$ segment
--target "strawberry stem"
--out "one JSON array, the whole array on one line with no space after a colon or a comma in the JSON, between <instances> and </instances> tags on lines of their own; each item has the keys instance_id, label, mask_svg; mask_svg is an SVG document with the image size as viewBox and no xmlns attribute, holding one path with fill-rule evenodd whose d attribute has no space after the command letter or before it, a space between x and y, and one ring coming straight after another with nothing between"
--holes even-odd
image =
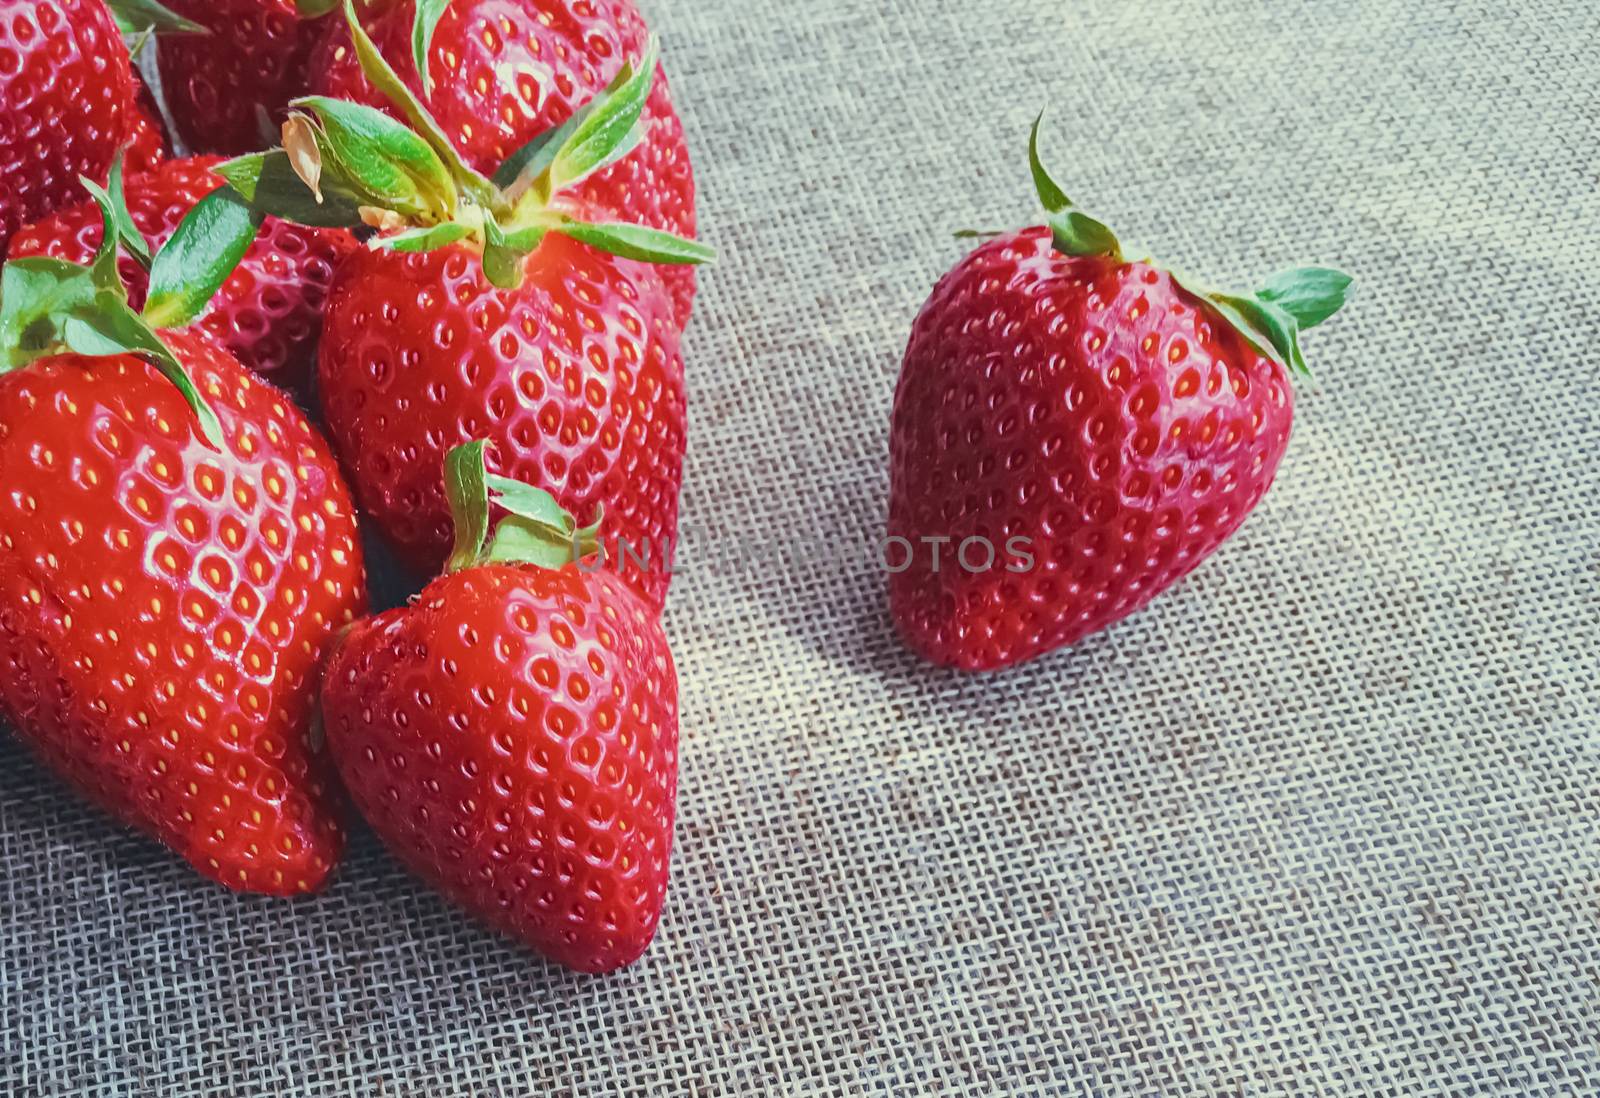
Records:
<instances>
[{"instance_id":1,"label":"strawberry stem","mask_svg":"<svg viewBox=\"0 0 1600 1098\"><path fill-rule=\"evenodd\" d=\"M1299 342L1300 332L1327 320L1343 306L1353 279L1332 268L1308 267L1278 274L1257 292L1238 294L1213 290L1187 276L1168 269L1175 282L1210 306L1261 352L1300 376L1311 376ZM1029 163L1036 193L1045 210L1057 252L1073 257L1103 257L1118 265L1125 262L1122 245L1109 226L1078 209L1045 166L1039 152L1039 137L1044 115L1042 110L1033 125L1029 143Z\"/></svg>"},{"instance_id":2,"label":"strawberry stem","mask_svg":"<svg viewBox=\"0 0 1600 1098\"><path fill-rule=\"evenodd\" d=\"M445 487L455 531L454 547L445 567L449 573L489 563L525 563L555 570L600 551L598 535L603 516L598 514L593 524L580 529L574 519L547 491L489 472L487 465L489 443L481 440L455 446L446 456L444 464ZM491 502L506 512L497 523L490 523Z\"/></svg>"}]
</instances>

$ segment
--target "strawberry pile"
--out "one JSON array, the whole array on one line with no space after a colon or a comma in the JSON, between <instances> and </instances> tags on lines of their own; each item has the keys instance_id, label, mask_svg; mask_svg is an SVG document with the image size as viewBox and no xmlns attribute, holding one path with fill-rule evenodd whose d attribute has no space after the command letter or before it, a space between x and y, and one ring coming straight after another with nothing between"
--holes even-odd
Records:
<instances>
[{"instance_id":1,"label":"strawberry pile","mask_svg":"<svg viewBox=\"0 0 1600 1098\"><path fill-rule=\"evenodd\" d=\"M570 968L602 973L633 963L652 941L665 899L677 786L677 677L662 627L686 438L682 337L706 247L695 242L693 175L652 36L627 0L168 0L0 0L0 147L0 247L9 256L0 276L0 719L85 798L165 843L207 877L236 890L291 896L320 889L339 864L352 805L409 868L471 913ZM422 591L402 607L370 618L360 524L372 526L414 572ZM180 158L129 58L154 33L177 142L201 155Z\"/></svg>"},{"instance_id":2,"label":"strawberry pile","mask_svg":"<svg viewBox=\"0 0 1600 1098\"><path fill-rule=\"evenodd\" d=\"M653 36L627 0L169 0L0 0L0 458L0 718L80 793L231 889L289 896L320 889L338 865L351 806L417 876L501 932L578 971L608 972L638 960L654 937L666 895L677 787L678 702L675 666L662 628L687 436L682 336L707 248L695 241L694 179ZM1288 271L1250 293L1219 292L1126 252L1113 231L1071 203L1039 159L1037 122L1029 160L1047 224L984 242L941 280L912 328L891 420L890 609L908 645L930 661L975 672L1009 666L1073 643L1147 604L1230 538L1270 487L1289 442L1301 334L1341 307L1350 279L1324 267ZM407 604L370 617L360 524L372 527L418 579ZM154 33L176 139L198 155L178 158L129 55Z\"/></svg>"}]
</instances>

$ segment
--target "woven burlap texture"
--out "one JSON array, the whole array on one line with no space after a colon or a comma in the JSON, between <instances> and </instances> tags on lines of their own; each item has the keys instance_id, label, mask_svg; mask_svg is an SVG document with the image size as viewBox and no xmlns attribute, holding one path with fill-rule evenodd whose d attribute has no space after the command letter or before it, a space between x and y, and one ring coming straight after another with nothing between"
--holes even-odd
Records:
<instances>
[{"instance_id":1,"label":"woven burlap texture","mask_svg":"<svg viewBox=\"0 0 1600 1098\"><path fill-rule=\"evenodd\" d=\"M657 0L650 4L697 161L704 235L719 247L687 341L693 431L684 500L692 545L747 538L742 563L689 549L667 614L684 696L682 793L673 889L657 944L632 971L602 980L564 973L482 931L415 884L363 833L329 893L300 903L230 896L69 797L10 739L0 750L0 1092L21 1095L520 1096L642 1094L1568 1095L1600 1092L1600 415L1600 276L1600 17L1591 0L1269 2L1253 0ZM907 329L934 280L963 253L951 229L1014 226L1033 216L1024 152L1028 124L1049 104L1048 154L1073 196L1173 263L1236 284L1312 259L1359 274L1354 305L1306 341L1319 381L1302 388L1296 434L1276 486L1236 539L1143 613L1070 651L991 678L966 678L918 665L893 638L869 549L886 515L887 417Z\"/></svg>"}]
</instances>

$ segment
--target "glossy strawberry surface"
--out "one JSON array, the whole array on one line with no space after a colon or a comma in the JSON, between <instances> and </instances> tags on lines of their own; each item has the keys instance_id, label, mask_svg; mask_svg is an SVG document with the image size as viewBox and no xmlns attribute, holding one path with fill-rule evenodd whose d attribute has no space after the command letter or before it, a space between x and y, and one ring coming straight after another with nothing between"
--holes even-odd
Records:
<instances>
[{"instance_id":1,"label":"glossy strawberry surface","mask_svg":"<svg viewBox=\"0 0 1600 1098\"><path fill-rule=\"evenodd\" d=\"M0 377L0 715L46 763L98 806L169 845L205 875L233 889L274 894L299 894L321 886L339 858L344 839L336 782L311 728L320 666L335 631L365 610L363 565L353 505L324 443L294 406L200 333L167 333L167 340L221 420L227 448L213 451L174 385L138 358L49 358Z\"/></svg>"},{"instance_id":2,"label":"glossy strawberry surface","mask_svg":"<svg viewBox=\"0 0 1600 1098\"><path fill-rule=\"evenodd\" d=\"M1166 273L1143 263L1066 257L1054 250L1049 230L1034 229L985 243L940 281L914 324L895 400L891 434L890 535L908 540L888 547L891 609L910 647L934 662L974 671L998 668L1068 645L1138 609L1196 566L1238 528L1269 487L1290 439L1294 397L1285 370ZM1006 546L1016 536L1031 540L1015 555ZM966 564L956 556L967 539Z\"/></svg>"},{"instance_id":3,"label":"glossy strawberry surface","mask_svg":"<svg viewBox=\"0 0 1600 1098\"><path fill-rule=\"evenodd\" d=\"M0 0L0 252L19 227L83 196L79 176L103 180L129 125L134 93L129 57L117 28L102 0Z\"/></svg>"},{"instance_id":4,"label":"glossy strawberry surface","mask_svg":"<svg viewBox=\"0 0 1600 1098\"><path fill-rule=\"evenodd\" d=\"M606 85L628 57L637 60L644 52L648 30L638 11L626 0L454 0L437 26L429 59L433 92L427 103L450 139L474 168L491 175L509 156L538 135L562 123ZM694 237L696 224L694 179L683 130L664 71L658 69L643 118L646 140L623 160L583 182L573 193L574 200L614 220L630 221ZM329 38L311 67L319 92L391 109L365 79L351 49L348 28L331 20ZM404 1L367 20L375 42L415 92L422 92L412 55L413 4ZM680 325L688 320L696 287L693 267L663 269L663 278L672 293Z\"/></svg>"},{"instance_id":5,"label":"glossy strawberry surface","mask_svg":"<svg viewBox=\"0 0 1600 1098\"><path fill-rule=\"evenodd\" d=\"M373 829L413 872L467 910L564 965L586 972L612 971L639 958L655 934L667 887L676 795L678 720L676 673L655 611L611 573L489 564L448 575L433 582L412 605L357 624L331 659L322 694L329 748L353 800Z\"/></svg>"},{"instance_id":6,"label":"glossy strawberry surface","mask_svg":"<svg viewBox=\"0 0 1600 1098\"><path fill-rule=\"evenodd\" d=\"M675 533L686 429L683 370L670 301L652 266L613 257L552 233L526 261L527 281L518 291L498 290L485 281L478 257L461 246L411 257L360 249L340 268L330 297L319 356L319 393L327 426L366 514L419 574L437 573L452 542L452 525L443 487L443 457L455 445L481 438L493 443L495 471L547 490L583 524L604 507L606 549L638 590L656 606L664 601L671 576L661 563ZM619 537L635 552L618 552Z\"/></svg>"},{"instance_id":7,"label":"glossy strawberry surface","mask_svg":"<svg viewBox=\"0 0 1600 1098\"><path fill-rule=\"evenodd\" d=\"M207 35L175 34L163 39L159 52L162 87L180 137L192 150L230 154L246 153L273 145L289 100L307 92L309 55L324 33L322 21L301 19L293 0L163 0L169 9L207 29Z\"/></svg>"},{"instance_id":8,"label":"glossy strawberry surface","mask_svg":"<svg viewBox=\"0 0 1600 1098\"><path fill-rule=\"evenodd\" d=\"M270 218L197 325L215 336L249 367L281 387L303 392L310 376L328 291L338 264L358 246L344 230L308 228ZM225 182L211 170L218 158L189 158L162 163L155 172L127 177L125 184L128 206L135 224L155 248L166 241L192 206ZM93 201L84 199L19 232L11 243L11 257L45 255L80 263L89 262L102 238L101 213ZM118 265L135 307L142 304L149 276L132 258L124 255Z\"/></svg>"},{"instance_id":9,"label":"glossy strawberry surface","mask_svg":"<svg viewBox=\"0 0 1600 1098\"><path fill-rule=\"evenodd\" d=\"M125 150L124 175L141 174L155 170L170 153L170 144L160 112L152 94L134 68L133 75L135 103L128 117L128 129L124 139Z\"/></svg>"}]
</instances>

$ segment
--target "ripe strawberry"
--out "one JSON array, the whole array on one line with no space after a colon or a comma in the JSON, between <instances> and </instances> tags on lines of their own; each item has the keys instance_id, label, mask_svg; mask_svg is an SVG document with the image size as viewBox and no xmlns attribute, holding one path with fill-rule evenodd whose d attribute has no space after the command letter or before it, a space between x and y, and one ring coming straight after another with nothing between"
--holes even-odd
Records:
<instances>
[{"instance_id":1,"label":"ripe strawberry","mask_svg":"<svg viewBox=\"0 0 1600 1098\"><path fill-rule=\"evenodd\" d=\"M370 224L381 232L339 269L328 305L317 373L324 416L365 510L416 569L432 574L449 546L449 516L439 472L446 451L460 443L485 436L496 445L502 472L546 487L563 506L586 513L605 505L608 556L655 606L666 598L684 446L683 375L672 303L652 263L697 263L713 255L701 245L639 224L588 220L572 189L637 152L648 128L644 116L656 67L654 41L573 119L518 151L488 179L469 166L347 10L364 63L414 129L368 106L320 97L306 98L284 126L286 148L239 159L221 168L234 183L235 225L248 235L252 216L271 214L323 224Z\"/></svg>"},{"instance_id":2,"label":"ripe strawberry","mask_svg":"<svg viewBox=\"0 0 1600 1098\"><path fill-rule=\"evenodd\" d=\"M337 799L321 746L311 736L316 674L334 631L366 609L362 561L354 511L329 453L301 413L201 332L169 332L162 338L117 298L114 230L89 269L38 258L10 262L4 269L0 327L0 714L51 768L115 817L164 841L205 875L235 889L287 895L317 889L332 870L344 842Z\"/></svg>"},{"instance_id":3,"label":"ripe strawberry","mask_svg":"<svg viewBox=\"0 0 1600 1098\"><path fill-rule=\"evenodd\" d=\"M1294 403L1288 369L1304 370L1297 335L1339 309L1350 280L1337 272L1311 268L1279 276L1257 295L1213 294L1146 261L1127 261L1110 230L1072 206L1038 161L1036 125L1029 158L1051 224L986 242L941 280L914 324L893 408L889 535L890 599L893 615L909 646L931 661L968 670L990 670L1023 661L1073 642L1133 612L1196 566L1238 528L1269 487L1289 441Z\"/></svg>"},{"instance_id":4,"label":"ripe strawberry","mask_svg":"<svg viewBox=\"0 0 1600 1098\"><path fill-rule=\"evenodd\" d=\"M432 94L424 95L413 57L415 4L406 0L367 20L374 41L409 87L426 101L442 128L472 167L489 174L533 138L565 121L606 86L626 60L645 51L649 28L630 0L453 0L437 23L427 57ZM588 210L691 238L695 235L695 185L682 125L674 108L665 73L658 66L643 117L644 140L627 158L587 178L570 193L574 201ZM329 38L311 65L319 93L387 108L386 100L363 74L345 26L331 19ZM692 266L663 271L680 326L688 321L696 286Z\"/></svg>"},{"instance_id":5,"label":"ripe strawberry","mask_svg":"<svg viewBox=\"0 0 1600 1098\"><path fill-rule=\"evenodd\" d=\"M135 92L135 104L128 117L128 129L124 139L125 153L124 167L129 174L140 174L155 170L170 154L170 143L160 111L151 93L138 74L138 70L133 68L132 73Z\"/></svg>"},{"instance_id":6,"label":"ripe strawberry","mask_svg":"<svg viewBox=\"0 0 1600 1098\"><path fill-rule=\"evenodd\" d=\"M666 893L677 784L677 683L672 657L653 609L614 576L569 562L593 546L546 494L484 474L482 442L457 448L450 460L461 540L449 573L430 584L413 604L359 623L344 637L329 664L321 698L329 748L352 798L374 830L412 871L468 911L564 965L585 972L607 972L636 961L654 937ZM488 487L509 512L487 547Z\"/></svg>"},{"instance_id":7,"label":"ripe strawberry","mask_svg":"<svg viewBox=\"0 0 1600 1098\"><path fill-rule=\"evenodd\" d=\"M104 179L128 124L134 95L129 58L112 15L102 0L0 0L0 151L0 252L21 225L47 214L59 204L80 197L79 177Z\"/></svg>"},{"instance_id":8,"label":"ripe strawberry","mask_svg":"<svg viewBox=\"0 0 1600 1098\"><path fill-rule=\"evenodd\" d=\"M652 605L663 605L671 578L662 561L675 532L686 432L684 373L670 301L650 265L617 258L553 233L526 259L526 280L518 289L496 289L462 245L416 256L361 249L340 269L330 295L319 357L318 384L324 418L367 516L386 534L409 566L426 575L437 571L449 548L451 524L439 468L449 448L485 435L495 441L498 471L548 489L568 509L585 516L605 506L609 553ZM624 554L617 538L636 552Z\"/></svg>"},{"instance_id":9,"label":"ripe strawberry","mask_svg":"<svg viewBox=\"0 0 1600 1098\"><path fill-rule=\"evenodd\" d=\"M303 17L295 0L165 0L172 10L207 29L208 34L176 37L162 43L159 54L162 87L180 137L192 149L208 152L241 153L266 147L290 99L306 90L308 56L324 32L321 22Z\"/></svg>"},{"instance_id":10,"label":"ripe strawberry","mask_svg":"<svg viewBox=\"0 0 1600 1098\"><path fill-rule=\"evenodd\" d=\"M304 227L269 218L199 324L252 369L279 386L302 392L308 382L328 289L339 263L357 247L345 230ZM135 226L156 245L164 244L191 209L226 183L213 169L220 161L215 158L193 158L164 162L152 173L130 176L125 185L127 206ZM93 200L84 199L17 233L10 246L11 257L49 256L77 263L87 263L102 243L101 212ZM135 307L142 307L149 276L131 257L123 256L120 267Z\"/></svg>"}]
</instances>

